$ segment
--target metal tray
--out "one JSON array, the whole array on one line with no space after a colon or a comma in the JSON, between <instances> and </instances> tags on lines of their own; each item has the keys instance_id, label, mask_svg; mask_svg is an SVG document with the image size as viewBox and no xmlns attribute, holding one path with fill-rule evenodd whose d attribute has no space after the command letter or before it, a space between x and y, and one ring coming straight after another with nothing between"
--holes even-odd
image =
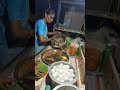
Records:
<instances>
[{"instance_id":1,"label":"metal tray","mask_svg":"<svg viewBox=\"0 0 120 90\"><path fill-rule=\"evenodd\" d=\"M49 49L51 50L47 50L42 53L41 56L42 61L48 65L51 65L53 62L47 61L45 59L46 57L51 55L54 54L61 54L67 57L67 61L66 59L67 63L69 60L69 58L67 54L63 51L59 49ZM58 61L63 61L61 60L58 60L54 61L54 62Z\"/></svg>"}]
</instances>

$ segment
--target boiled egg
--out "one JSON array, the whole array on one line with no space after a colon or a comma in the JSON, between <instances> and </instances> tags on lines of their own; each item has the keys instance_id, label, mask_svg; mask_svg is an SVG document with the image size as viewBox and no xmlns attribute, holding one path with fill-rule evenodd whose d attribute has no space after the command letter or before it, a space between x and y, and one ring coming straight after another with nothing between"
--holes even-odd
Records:
<instances>
[{"instance_id":1,"label":"boiled egg","mask_svg":"<svg viewBox=\"0 0 120 90\"><path fill-rule=\"evenodd\" d=\"M73 69L69 69L69 71L72 75L74 72L74 70Z\"/></svg>"},{"instance_id":2,"label":"boiled egg","mask_svg":"<svg viewBox=\"0 0 120 90\"><path fill-rule=\"evenodd\" d=\"M71 74L71 77L74 78L75 76L75 74Z\"/></svg>"},{"instance_id":3,"label":"boiled egg","mask_svg":"<svg viewBox=\"0 0 120 90\"><path fill-rule=\"evenodd\" d=\"M70 78L69 80L70 82L73 81L73 78Z\"/></svg>"}]
</instances>

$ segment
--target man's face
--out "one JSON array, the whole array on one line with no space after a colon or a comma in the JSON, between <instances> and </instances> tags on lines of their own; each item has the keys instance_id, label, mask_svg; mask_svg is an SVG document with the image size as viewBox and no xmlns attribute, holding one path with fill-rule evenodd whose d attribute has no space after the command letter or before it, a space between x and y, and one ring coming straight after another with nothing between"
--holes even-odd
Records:
<instances>
[{"instance_id":1,"label":"man's face","mask_svg":"<svg viewBox=\"0 0 120 90\"><path fill-rule=\"evenodd\" d=\"M51 15L47 15L45 16L47 23L49 23L53 22L53 20L55 16L55 14L49 14Z\"/></svg>"}]
</instances>

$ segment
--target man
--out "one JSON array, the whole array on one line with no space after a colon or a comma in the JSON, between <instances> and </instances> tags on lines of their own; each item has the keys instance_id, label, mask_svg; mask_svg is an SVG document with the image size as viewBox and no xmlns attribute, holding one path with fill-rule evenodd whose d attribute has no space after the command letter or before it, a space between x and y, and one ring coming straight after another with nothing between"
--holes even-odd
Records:
<instances>
[{"instance_id":1,"label":"man","mask_svg":"<svg viewBox=\"0 0 120 90\"><path fill-rule=\"evenodd\" d=\"M29 17L29 0L0 0L0 68L2 68L9 62L8 57L8 48L6 40L5 32L9 32L7 31L8 29L5 31L6 26L9 27L10 31L11 32L12 32L13 39L16 40L18 38L29 38L34 35L33 31L30 28L27 22ZM6 21L8 21L8 24L3 22ZM7 20L3 20L5 19L4 18L6 19L7 16Z\"/></svg>"},{"instance_id":2,"label":"man","mask_svg":"<svg viewBox=\"0 0 120 90\"><path fill-rule=\"evenodd\" d=\"M17 40L19 38L31 38L29 37L34 36L34 32L30 29L28 22L27 24L28 19L34 20L30 18L29 15L30 11L29 13L29 1L27 0L0 0L0 69L2 69L9 63L8 54L8 46L6 40L5 32L9 32L7 31L10 30L11 33L12 31L12 36L14 40ZM8 79L7 76L0 76L0 90L6 90L6 87L3 85L7 85L7 83L9 83L15 80L13 79ZM5 29L7 28L5 27L9 27L9 29Z\"/></svg>"},{"instance_id":3,"label":"man","mask_svg":"<svg viewBox=\"0 0 120 90\"><path fill-rule=\"evenodd\" d=\"M52 38L48 38L48 35L54 35L61 32L56 31L52 32L48 32L47 23L49 23L53 22L53 20L55 16L55 11L51 9L47 9L45 12L45 13L42 19L37 20L35 26L35 54L38 54L42 49L43 51L43 49L47 44L47 42L49 42L54 39L55 41L55 38L51 37Z\"/></svg>"}]
</instances>

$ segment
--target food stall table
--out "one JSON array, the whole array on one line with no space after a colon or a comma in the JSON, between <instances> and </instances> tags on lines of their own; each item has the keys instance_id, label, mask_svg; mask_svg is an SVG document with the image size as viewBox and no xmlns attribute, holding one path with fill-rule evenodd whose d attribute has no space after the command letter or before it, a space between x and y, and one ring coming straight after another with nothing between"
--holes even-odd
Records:
<instances>
[{"instance_id":1,"label":"food stall table","mask_svg":"<svg viewBox=\"0 0 120 90\"><path fill-rule=\"evenodd\" d=\"M85 63L85 60L83 60L84 58L84 56L81 50L81 55L82 53L81 58L78 58L74 56L70 57L72 56L68 55L69 57L69 63L74 67L75 67L78 73L77 87L82 88L84 90L85 90L84 77L84 75L83 75L85 72L85 65L84 67ZM42 89L45 88L46 82L45 84L46 79L45 81L47 74L46 76L42 78L37 81L35 81L36 90L39 90L36 88L40 88L40 90L44 90ZM50 46L46 46L46 49L45 47L43 51L42 51L37 55L35 57L36 60L42 62L41 58L41 54L45 51L53 48ZM40 87L37 87L38 86Z\"/></svg>"}]
</instances>

